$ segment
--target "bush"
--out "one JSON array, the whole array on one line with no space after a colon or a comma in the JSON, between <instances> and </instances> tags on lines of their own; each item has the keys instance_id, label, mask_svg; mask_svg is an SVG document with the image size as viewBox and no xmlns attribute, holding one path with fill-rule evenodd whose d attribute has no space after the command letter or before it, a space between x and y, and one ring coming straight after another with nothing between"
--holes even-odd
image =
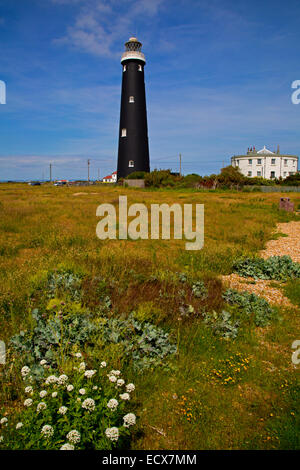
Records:
<instances>
[{"instance_id":1,"label":"bush","mask_svg":"<svg viewBox=\"0 0 300 470\"><path fill-rule=\"evenodd\" d=\"M130 174L125 178L127 179L144 179L146 174L146 172L142 171L137 171L135 172L134 172Z\"/></svg>"}]
</instances>

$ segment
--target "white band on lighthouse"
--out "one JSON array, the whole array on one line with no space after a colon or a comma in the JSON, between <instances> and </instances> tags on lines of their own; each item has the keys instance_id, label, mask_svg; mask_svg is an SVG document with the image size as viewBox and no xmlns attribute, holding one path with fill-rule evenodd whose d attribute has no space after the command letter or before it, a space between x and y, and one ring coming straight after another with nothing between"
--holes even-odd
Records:
<instances>
[{"instance_id":1,"label":"white band on lighthouse","mask_svg":"<svg viewBox=\"0 0 300 470\"><path fill-rule=\"evenodd\" d=\"M137 59L143 61L145 64L146 62L145 57L143 53L138 51L125 51L122 55L121 59L121 63L122 63L127 60L133 59Z\"/></svg>"}]
</instances>

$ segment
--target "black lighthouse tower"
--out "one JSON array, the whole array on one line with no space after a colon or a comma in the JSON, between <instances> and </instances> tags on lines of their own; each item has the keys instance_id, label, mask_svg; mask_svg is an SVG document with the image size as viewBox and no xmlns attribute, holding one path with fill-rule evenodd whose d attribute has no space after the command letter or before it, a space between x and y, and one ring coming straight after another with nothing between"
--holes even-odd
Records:
<instances>
[{"instance_id":1,"label":"black lighthouse tower","mask_svg":"<svg viewBox=\"0 0 300 470\"><path fill-rule=\"evenodd\" d=\"M150 172L147 121L146 101L144 77L145 56L141 51L142 44L135 37L131 37L125 44L125 51L122 56L121 61L123 69L122 88L120 118L118 158L117 178L125 177L133 172L140 171Z\"/></svg>"}]
</instances>

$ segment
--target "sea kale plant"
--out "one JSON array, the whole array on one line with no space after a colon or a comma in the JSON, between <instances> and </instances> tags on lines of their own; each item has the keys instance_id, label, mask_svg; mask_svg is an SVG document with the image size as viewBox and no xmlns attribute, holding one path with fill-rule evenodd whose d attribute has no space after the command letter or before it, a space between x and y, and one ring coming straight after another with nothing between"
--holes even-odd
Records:
<instances>
[{"instance_id":1,"label":"sea kale plant","mask_svg":"<svg viewBox=\"0 0 300 470\"><path fill-rule=\"evenodd\" d=\"M227 289L223 295L224 300L229 304L236 306L240 309L242 313L245 313L247 317L253 316L255 325L262 327L268 325L274 316L274 311L266 300L252 293L246 291L240 292L234 289Z\"/></svg>"},{"instance_id":2,"label":"sea kale plant","mask_svg":"<svg viewBox=\"0 0 300 470\"><path fill-rule=\"evenodd\" d=\"M58 293L62 292L70 298L70 300L76 301L80 300L81 296L81 290L82 276L74 273L70 270L60 270L53 272L49 273L47 281L47 292L48 298L56 298Z\"/></svg>"},{"instance_id":3,"label":"sea kale plant","mask_svg":"<svg viewBox=\"0 0 300 470\"><path fill-rule=\"evenodd\" d=\"M224 310L220 314L214 311L211 313L204 313L204 323L211 328L214 334L222 337L228 339L234 339L237 337L239 329L239 321L234 321L232 317L231 313Z\"/></svg>"},{"instance_id":4,"label":"sea kale plant","mask_svg":"<svg viewBox=\"0 0 300 470\"><path fill-rule=\"evenodd\" d=\"M42 314L36 309L33 310L32 315L34 326L32 330L22 331L11 338L10 345L15 352L24 356L24 360L32 364L34 376L38 376L42 369L38 364L44 357L53 368L57 365L59 357L66 357L71 354L72 348L76 345L79 347L86 343L96 331L97 327L92 321L87 312L75 311L80 309L76 304L68 304L61 302L56 305L54 304L50 310Z\"/></svg>"},{"instance_id":5,"label":"sea kale plant","mask_svg":"<svg viewBox=\"0 0 300 470\"><path fill-rule=\"evenodd\" d=\"M257 258L247 258L236 261L233 267L233 271L243 277L252 277L255 279L268 279L285 281L289 279L300 278L300 263L293 262L289 256L273 256L267 259Z\"/></svg>"},{"instance_id":6,"label":"sea kale plant","mask_svg":"<svg viewBox=\"0 0 300 470\"><path fill-rule=\"evenodd\" d=\"M22 367L21 374L24 382L23 405L20 412L4 415L0 420L0 449L7 449L11 450L20 449L73 450L85 449L108 450L121 445L129 437L130 429L136 422L136 416L129 409L135 387L132 383L126 384L119 370L111 370L108 374L106 361L101 362L99 370L87 370L85 362L83 362L81 353L76 353L71 370L66 373L57 374L57 371L52 370L45 359L40 363L44 371L43 381L38 386L34 384L31 369L27 366Z\"/></svg>"},{"instance_id":7,"label":"sea kale plant","mask_svg":"<svg viewBox=\"0 0 300 470\"><path fill-rule=\"evenodd\" d=\"M122 345L125 353L129 360L132 359L134 369L139 371L159 366L167 366L167 360L169 356L175 353L177 349L176 345L171 340L169 334L162 329L147 322L142 323L136 320L132 314L126 319L114 318L106 319L102 326L102 335L105 343L113 343Z\"/></svg>"},{"instance_id":8,"label":"sea kale plant","mask_svg":"<svg viewBox=\"0 0 300 470\"><path fill-rule=\"evenodd\" d=\"M203 300L208 297L208 291L206 287L205 286L203 281L198 281L192 285L192 292L195 297L200 299Z\"/></svg>"}]
</instances>

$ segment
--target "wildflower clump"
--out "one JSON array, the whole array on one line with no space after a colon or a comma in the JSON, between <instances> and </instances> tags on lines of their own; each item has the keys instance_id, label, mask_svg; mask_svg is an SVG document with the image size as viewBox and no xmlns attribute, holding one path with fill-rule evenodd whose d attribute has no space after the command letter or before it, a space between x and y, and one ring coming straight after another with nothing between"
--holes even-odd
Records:
<instances>
[{"instance_id":1,"label":"wildflower clump","mask_svg":"<svg viewBox=\"0 0 300 470\"><path fill-rule=\"evenodd\" d=\"M128 410L129 401L135 389L134 383L126 383L120 370L112 370L108 374L103 366L96 370L86 370L82 367L81 356L77 356L66 373L57 374L53 369L47 369L42 380L33 386L26 383L30 376L30 368L25 366L20 373L25 380L23 406L22 411L7 417L0 417L0 427L1 434L0 449L25 449L70 450L86 449L109 450L120 445L124 439L129 436L131 427L136 423L136 416ZM113 376L117 381L112 381Z\"/></svg>"}]
</instances>

